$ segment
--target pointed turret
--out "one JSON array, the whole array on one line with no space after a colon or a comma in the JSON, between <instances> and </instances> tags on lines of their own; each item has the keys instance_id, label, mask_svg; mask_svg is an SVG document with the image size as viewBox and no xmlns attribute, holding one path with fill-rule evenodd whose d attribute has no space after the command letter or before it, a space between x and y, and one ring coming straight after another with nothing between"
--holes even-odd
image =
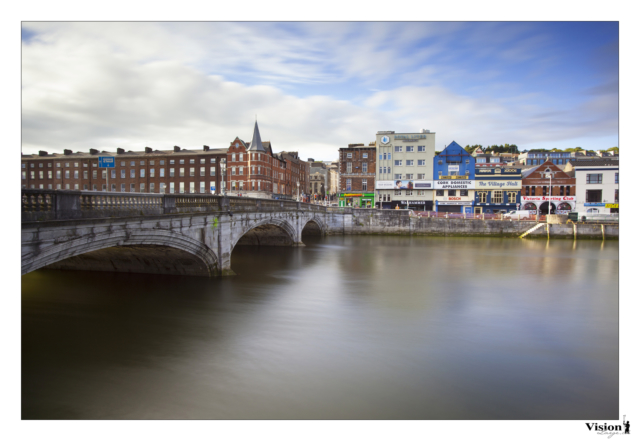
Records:
<instances>
[{"instance_id":1,"label":"pointed turret","mask_svg":"<svg viewBox=\"0 0 640 441\"><path fill-rule=\"evenodd\" d=\"M250 144L249 151L259 151L266 152L266 151L262 143L258 126L257 121L255 123L253 136L252 140Z\"/></svg>"}]
</instances>

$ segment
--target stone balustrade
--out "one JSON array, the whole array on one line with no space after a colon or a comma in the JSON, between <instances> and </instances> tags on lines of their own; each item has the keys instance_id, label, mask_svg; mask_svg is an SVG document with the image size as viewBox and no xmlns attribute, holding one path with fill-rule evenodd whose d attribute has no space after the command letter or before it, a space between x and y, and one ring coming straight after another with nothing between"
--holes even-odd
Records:
<instances>
[{"instance_id":1,"label":"stone balustrade","mask_svg":"<svg viewBox=\"0 0 640 441\"><path fill-rule=\"evenodd\" d=\"M293 211L326 212L328 207L286 200L275 200L193 194L166 194L81 191L30 189L22 189L22 200L21 217L23 222L80 219L123 217L191 213L244 212L272 212Z\"/></svg>"}]
</instances>

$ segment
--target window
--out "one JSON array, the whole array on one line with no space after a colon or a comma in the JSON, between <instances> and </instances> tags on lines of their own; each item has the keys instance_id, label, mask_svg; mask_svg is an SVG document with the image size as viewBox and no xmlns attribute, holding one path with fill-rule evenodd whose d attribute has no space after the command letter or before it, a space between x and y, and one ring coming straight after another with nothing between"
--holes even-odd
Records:
<instances>
[{"instance_id":1,"label":"window","mask_svg":"<svg viewBox=\"0 0 640 441\"><path fill-rule=\"evenodd\" d=\"M133 167L135 166L135 161L130 161L130 166Z\"/></svg>"},{"instance_id":2,"label":"window","mask_svg":"<svg viewBox=\"0 0 640 441\"><path fill-rule=\"evenodd\" d=\"M165 165L165 160L160 160L160 165Z\"/></svg>"},{"instance_id":3,"label":"window","mask_svg":"<svg viewBox=\"0 0 640 441\"><path fill-rule=\"evenodd\" d=\"M211 158L210 161L210 163L216 163L216 158Z\"/></svg>"},{"instance_id":4,"label":"window","mask_svg":"<svg viewBox=\"0 0 640 441\"><path fill-rule=\"evenodd\" d=\"M418 164L416 165L420 166L424 166L426 165L426 161L424 160L418 160Z\"/></svg>"},{"instance_id":5,"label":"window","mask_svg":"<svg viewBox=\"0 0 640 441\"><path fill-rule=\"evenodd\" d=\"M601 184L602 182L602 175L601 173L599 174L587 174L586 177L586 183L589 184Z\"/></svg>"},{"instance_id":6,"label":"window","mask_svg":"<svg viewBox=\"0 0 640 441\"><path fill-rule=\"evenodd\" d=\"M165 183L160 183L159 190L160 193L163 194L165 193L166 185Z\"/></svg>"},{"instance_id":7,"label":"window","mask_svg":"<svg viewBox=\"0 0 640 441\"><path fill-rule=\"evenodd\" d=\"M111 170L111 178L114 179L116 178L116 170L114 169L115 170Z\"/></svg>"},{"instance_id":8,"label":"window","mask_svg":"<svg viewBox=\"0 0 640 441\"><path fill-rule=\"evenodd\" d=\"M420 152L424 152L426 151L426 147L424 146L418 146L418 150L416 151Z\"/></svg>"},{"instance_id":9,"label":"window","mask_svg":"<svg viewBox=\"0 0 640 441\"><path fill-rule=\"evenodd\" d=\"M414 152L414 146L411 146L407 145L406 148L406 152Z\"/></svg>"},{"instance_id":10,"label":"window","mask_svg":"<svg viewBox=\"0 0 640 441\"><path fill-rule=\"evenodd\" d=\"M362 153L362 158L368 158L368 153Z\"/></svg>"},{"instance_id":11,"label":"window","mask_svg":"<svg viewBox=\"0 0 640 441\"><path fill-rule=\"evenodd\" d=\"M394 163L395 166L402 166L402 160L395 160Z\"/></svg>"},{"instance_id":12,"label":"window","mask_svg":"<svg viewBox=\"0 0 640 441\"><path fill-rule=\"evenodd\" d=\"M412 180L414 175L412 174L406 174L405 177L406 175L406 179Z\"/></svg>"},{"instance_id":13,"label":"window","mask_svg":"<svg viewBox=\"0 0 640 441\"><path fill-rule=\"evenodd\" d=\"M406 166L413 166L414 164L414 160L406 160Z\"/></svg>"},{"instance_id":14,"label":"window","mask_svg":"<svg viewBox=\"0 0 640 441\"><path fill-rule=\"evenodd\" d=\"M413 191L411 190L406 190L405 192L406 196L411 196L413 195Z\"/></svg>"},{"instance_id":15,"label":"window","mask_svg":"<svg viewBox=\"0 0 640 441\"><path fill-rule=\"evenodd\" d=\"M155 165L155 161L154 160L150 160L149 163L151 165Z\"/></svg>"},{"instance_id":16,"label":"window","mask_svg":"<svg viewBox=\"0 0 640 441\"><path fill-rule=\"evenodd\" d=\"M351 189L351 179L346 179L346 190L350 191Z\"/></svg>"},{"instance_id":17,"label":"window","mask_svg":"<svg viewBox=\"0 0 640 441\"><path fill-rule=\"evenodd\" d=\"M200 167L200 176L205 176L205 167Z\"/></svg>"},{"instance_id":18,"label":"window","mask_svg":"<svg viewBox=\"0 0 640 441\"><path fill-rule=\"evenodd\" d=\"M169 171L170 172L169 177L174 177L175 175L175 170L174 168L170 168Z\"/></svg>"},{"instance_id":19,"label":"window","mask_svg":"<svg viewBox=\"0 0 640 441\"><path fill-rule=\"evenodd\" d=\"M517 196L517 192L509 192L507 193L508 199L508 203L516 203Z\"/></svg>"},{"instance_id":20,"label":"window","mask_svg":"<svg viewBox=\"0 0 640 441\"><path fill-rule=\"evenodd\" d=\"M362 163L362 171L363 173L367 173L368 171L368 163L364 162L366 163Z\"/></svg>"},{"instance_id":21,"label":"window","mask_svg":"<svg viewBox=\"0 0 640 441\"><path fill-rule=\"evenodd\" d=\"M615 173L615 179L614 183L617 184L618 184L618 177L619 173Z\"/></svg>"},{"instance_id":22,"label":"window","mask_svg":"<svg viewBox=\"0 0 640 441\"><path fill-rule=\"evenodd\" d=\"M417 190L417 195L420 196L424 196L426 194L426 190Z\"/></svg>"},{"instance_id":23,"label":"window","mask_svg":"<svg viewBox=\"0 0 640 441\"><path fill-rule=\"evenodd\" d=\"M241 166L241 168L240 166L238 171L240 172L237 174L242 175L243 175L243 171L244 167Z\"/></svg>"},{"instance_id":24,"label":"window","mask_svg":"<svg viewBox=\"0 0 640 441\"><path fill-rule=\"evenodd\" d=\"M149 190L150 193L155 193L155 185L152 181L152 183L150 183Z\"/></svg>"},{"instance_id":25,"label":"window","mask_svg":"<svg viewBox=\"0 0 640 441\"><path fill-rule=\"evenodd\" d=\"M143 178L145 177L145 169L140 169L140 177Z\"/></svg>"},{"instance_id":26,"label":"window","mask_svg":"<svg viewBox=\"0 0 640 441\"><path fill-rule=\"evenodd\" d=\"M417 174L417 179L420 180L424 180L425 178L425 174L423 173L421 174Z\"/></svg>"},{"instance_id":27,"label":"window","mask_svg":"<svg viewBox=\"0 0 640 441\"><path fill-rule=\"evenodd\" d=\"M106 184L102 184L102 191L105 192L107 191L107 186Z\"/></svg>"},{"instance_id":28,"label":"window","mask_svg":"<svg viewBox=\"0 0 640 441\"><path fill-rule=\"evenodd\" d=\"M116 192L116 184L111 184L111 192Z\"/></svg>"},{"instance_id":29,"label":"window","mask_svg":"<svg viewBox=\"0 0 640 441\"><path fill-rule=\"evenodd\" d=\"M26 163L22 163L22 168L26 168Z\"/></svg>"},{"instance_id":30,"label":"window","mask_svg":"<svg viewBox=\"0 0 640 441\"><path fill-rule=\"evenodd\" d=\"M466 159L465 163L468 164L470 163L470 160L468 159Z\"/></svg>"},{"instance_id":31,"label":"window","mask_svg":"<svg viewBox=\"0 0 640 441\"><path fill-rule=\"evenodd\" d=\"M231 160L233 163L236 159L236 155L237 154L233 153L231 159Z\"/></svg>"},{"instance_id":32,"label":"window","mask_svg":"<svg viewBox=\"0 0 640 441\"><path fill-rule=\"evenodd\" d=\"M130 169L130 178L135 178L135 169Z\"/></svg>"},{"instance_id":33,"label":"window","mask_svg":"<svg viewBox=\"0 0 640 441\"><path fill-rule=\"evenodd\" d=\"M383 174L383 167L379 167L379 173L382 174Z\"/></svg>"},{"instance_id":34,"label":"window","mask_svg":"<svg viewBox=\"0 0 640 441\"><path fill-rule=\"evenodd\" d=\"M56 179L61 179L61 172L62 171L58 170L56 172Z\"/></svg>"},{"instance_id":35,"label":"window","mask_svg":"<svg viewBox=\"0 0 640 441\"><path fill-rule=\"evenodd\" d=\"M74 170L74 179L78 179L79 177L79 172L78 170Z\"/></svg>"},{"instance_id":36,"label":"window","mask_svg":"<svg viewBox=\"0 0 640 441\"><path fill-rule=\"evenodd\" d=\"M121 184L121 188L120 191L122 192L126 192L126 189L125 184Z\"/></svg>"},{"instance_id":37,"label":"window","mask_svg":"<svg viewBox=\"0 0 640 441\"><path fill-rule=\"evenodd\" d=\"M436 196L444 196L444 190L436 190Z\"/></svg>"},{"instance_id":38,"label":"window","mask_svg":"<svg viewBox=\"0 0 640 441\"><path fill-rule=\"evenodd\" d=\"M442 165L443 163L444 162L440 159L439 161L438 159L438 165Z\"/></svg>"},{"instance_id":39,"label":"window","mask_svg":"<svg viewBox=\"0 0 640 441\"><path fill-rule=\"evenodd\" d=\"M346 164L347 168L346 171L347 173L351 173L352 171L352 164L353 163L349 162Z\"/></svg>"},{"instance_id":40,"label":"window","mask_svg":"<svg viewBox=\"0 0 640 441\"><path fill-rule=\"evenodd\" d=\"M401 191L402 190L394 190L394 195L398 195L398 196L402 194Z\"/></svg>"},{"instance_id":41,"label":"window","mask_svg":"<svg viewBox=\"0 0 640 441\"><path fill-rule=\"evenodd\" d=\"M195 169L194 167L190 167L189 177L190 176L195 176Z\"/></svg>"},{"instance_id":42,"label":"window","mask_svg":"<svg viewBox=\"0 0 640 441\"><path fill-rule=\"evenodd\" d=\"M362 181L362 189L363 191L367 191L367 181L368 180L364 179Z\"/></svg>"},{"instance_id":43,"label":"window","mask_svg":"<svg viewBox=\"0 0 640 441\"><path fill-rule=\"evenodd\" d=\"M43 171L39 171L39 179L44 179L44 175Z\"/></svg>"},{"instance_id":44,"label":"window","mask_svg":"<svg viewBox=\"0 0 640 441\"><path fill-rule=\"evenodd\" d=\"M615 189L615 194L614 199L616 204L617 203L619 202L619 189Z\"/></svg>"},{"instance_id":45,"label":"window","mask_svg":"<svg viewBox=\"0 0 640 441\"><path fill-rule=\"evenodd\" d=\"M448 190L448 196L456 196L457 191L455 190Z\"/></svg>"},{"instance_id":46,"label":"window","mask_svg":"<svg viewBox=\"0 0 640 441\"><path fill-rule=\"evenodd\" d=\"M239 156L239 161L243 161L243 153L240 153Z\"/></svg>"},{"instance_id":47,"label":"window","mask_svg":"<svg viewBox=\"0 0 640 441\"><path fill-rule=\"evenodd\" d=\"M150 170L150 176L151 178L155 177L155 170L156 169L152 168Z\"/></svg>"},{"instance_id":48,"label":"window","mask_svg":"<svg viewBox=\"0 0 640 441\"><path fill-rule=\"evenodd\" d=\"M501 203L503 203L503 192L501 191L492 191L492 197L491 202L496 204Z\"/></svg>"},{"instance_id":49,"label":"window","mask_svg":"<svg viewBox=\"0 0 640 441\"><path fill-rule=\"evenodd\" d=\"M602 190L586 190L586 197L585 202L590 203L597 203L602 202Z\"/></svg>"},{"instance_id":50,"label":"window","mask_svg":"<svg viewBox=\"0 0 640 441\"><path fill-rule=\"evenodd\" d=\"M402 152L402 146L395 146L395 147L394 151L397 152Z\"/></svg>"},{"instance_id":51,"label":"window","mask_svg":"<svg viewBox=\"0 0 640 441\"><path fill-rule=\"evenodd\" d=\"M478 200L479 203L485 203L487 202L487 198L488 192L477 192Z\"/></svg>"},{"instance_id":52,"label":"window","mask_svg":"<svg viewBox=\"0 0 640 441\"><path fill-rule=\"evenodd\" d=\"M200 164L205 164L206 160L203 158L201 159L200 160Z\"/></svg>"},{"instance_id":53,"label":"window","mask_svg":"<svg viewBox=\"0 0 640 441\"><path fill-rule=\"evenodd\" d=\"M205 193L205 182L203 181L201 182L200 183L200 193Z\"/></svg>"},{"instance_id":54,"label":"window","mask_svg":"<svg viewBox=\"0 0 640 441\"><path fill-rule=\"evenodd\" d=\"M402 175L400 174L394 174L394 179L399 180L397 179L402 179Z\"/></svg>"},{"instance_id":55,"label":"window","mask_svg":"<svg viewBox=\"0 0 640 441\"><path fill-rule=\"evenodd\" d=\"M352 158L352 153L347 153L346 156L348 158Z\"/></svg>"},{"instance_id":56,"label":"window","mask_svg":"<svg viewBox=\"0 0 640 441\"><path fill-rule=\"evenodd\" d=\"M165 177L165 170L164 168L160 168L159 171L160 171L160 175L158 176L162 177Z\"/></svg>"},{"instance_id":57,"label":"window","mask_svg":"<svg viewBox=\"0 0 640 441\"><path fill-rule=\"evenodd\" d=\"M179 185L179 191L182 195L185 191L185 187L184 182L180 182Z\"/></svg>"},{"instance_id":58,"label":"window","mask_svg":"<svg viewBox=\"0 0 640 441\"><path fill-rule=\"evenodd\" d=\"M195 159L190 159L190 164L195 164Z\"/></svg>"},{"instance_id":59,"label":"window","mask_svg":"<svg viewBox=\"0 0 640 441\"><path fill-rule=\"evenodd\" d=\"M65 170L65 177L67 180L70 176L70 174L69 170ZM35 178L34 173L35 172L31 172L32 176L32 180L33 179Z\"/></svg>"},{"instance_id":60,"label":"window","mask_svg":"<svg viewBox=\"0 0 640 441\"><path fill-rule=\"evenodd\" d=\"M175 194L175 186L174 182L170 182L169 187L169 193L173 194L174 192Z\"/></svg>"},{"instance_id":61,"label":"window","mask_svg":"<svg viewBox=\"0 0 640 441\"><path fill-rule=\"evenodd\" d=\"M145 161L143 160L141 160L140 163L140 165L145 165Z\"/></svg>"},{"instance_id":62,"label":"window","mask_svg":"<svg viewBox=\"0 0 640 441\"><path fill-rule=\"evenodd\" d=\"M75 162L74 165L74 167L77 167L75 168L79 167L79 163L77 162Z\"/></svg>"},{"instance_id":63,"label":"window","mask_svg":"<svg viewBox=\"0 0 640 441\"><path fill-rule=\"evenodd\" d=\"M88 178L88 171L83 171L83 179L87 180Z\"/></svg>"},{"instance_id":64,"label":"window","mask_svg":"<svg viewBox=\"0 0 640 441\"><path fill-rule=\"evenodd\" d=\"M468 190L460 190L460 196L464 196L464 197L468 196Z\"/></svg>"},{"instance_id":65,"label":"window","mask_svg":"<svg viewBox=\"0 0 640 441\"><path fill-rule=\"evenodd\" d=\"M184 164L184 162L185 164L184 159L180 159L179 162L180 164Z\"/></svg>"},{"instance_id":66,"label":"window","mask_svg":"<svg viewBox=\"0 0 640 441\"><path fill-rule=\"evenodd\" d=\"M25 180L26 178L26 171L23 171L22 174L22 179Z\"/></svg>"},{"instance_id":67,"label":"window","mask_svg":"<svg viewBox=\"0 0 640 441\"><path fill-rule=\"evenodd\" d=\"M175 160L170 160L169 163L170 165L175 164Z\"/></svg>"},{"instance_id":68,"label":"window","mask_svg":"<svg viewBox=\"0 0 640 441\"><path fill-rule=\"evenodd\" d=\"M185 175L185 168L180 168L179 171L179 175L180 177L184 177Z\"/></svg>"},{"instance_id":69,"label":"window","mask_svg":"<svg viewBox=\"0 0 640 441\"><path fill-rule=\"evenodd\" d=\"M231 170L232 174L231 172L232 175L236 175L236 167L232 167Z\"/></svg>"},{"instance_id":70,"label":"window","mask_svg":"<svg viewBox=\"0 0 640 441\"><path fill-rule=\"evenodd\" d=\"M565 191L565 195L568 196L570 195L570 186L566 186Z\"/></svg>"},{"instance_id":71,"label":"window","mask_svg":"<svg viewBox=\"0 0 640 441\"><path fill-rule=\"evenodd\" d=\"M210 167L210 176L215 176L215 167Z\"/></svg>"},{"instance_id":72,"label":"window","mask_svg":"<svg viewBox=\"0 0 640 441\"><path fill-rule=\"evenodd\" d=\"M141 193L145 192L145 183L140 183L140 191Z\"/></svg>"},{"instance_id":73,"label":"window","mask_svg":"<svg viewBox=\"0 0 640 441\"><path fill-rule=\"evenodd\" d=\"M528 196L530 195L530 188L531 187L527 186L525 188L525 195Z\"/></svg>"},{"instance_id":74,"label":"window","mask_svg":"<svg viewBox=\"0 0 640 441\"><path fill-rule=\"evenodd\" d=\"M135 192L135 184L131 183L133 184L130 184L130 192L133 192L131 193Z\"/></svg>"},{"instance_id":75,"label":"window","mask_svg":"<svg viewBox=\"0 0 640 441\"><path fill-rule=\"evenodd\" d=\"M559 187L560 191L560 196L564 196L564 187L562 186Z\"/></svg>"},{"instance_id":76,"label":"window","mask_svg":"<svg viewBox=\"0 0 640 441\"><path fill-rule=\"evenodd\" d=\"M443 172L442 171L438 171L438 177L440 178L441 177Z\"/></svg>"},{"instance_id":77,"label":"window","mask_svg":"<svg viewBox=\"0 0 640 441\"><path fill-rule=\"evenodd\" d=\"M195 193L195 182L190 182L189 185L189 193Z\"/></svg>"},{"instance_id":78,"label":"window","mask_svg":"<svg viewBox=\"0 0 640 441\"><path fill-rule=\"evenodd\" d=\"M126 178L126 171L125 169L121 169L121 174L120 174L122 179ZM93 174L94 176L92 177L96 178L95 173L96 175L96 171L94 169Z\"/></svg>"}]
</instances>

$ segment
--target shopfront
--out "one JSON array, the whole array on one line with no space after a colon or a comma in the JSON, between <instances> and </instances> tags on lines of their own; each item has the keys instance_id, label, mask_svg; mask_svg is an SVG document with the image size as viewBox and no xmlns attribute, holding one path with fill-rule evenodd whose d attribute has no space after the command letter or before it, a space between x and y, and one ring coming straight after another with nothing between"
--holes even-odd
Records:
<instances>
[{"instance_id":1,"label":"shopfront","mask_svg":"<svg viewBox=\"0 0 640 441\"><path fill-rule=\"evenodd\" d=\"M358 193L349 192L345 193L341 193L339 196L339 206L342 207L365 208L374 208L375 197L374 193Z\"/></svg>"},{"instance_id":2,"label":"shopfront","mask_svg":"<svg viewBox=\"0 0 640 441\"><path fill-rule=\"evenodd\" d=\"M475 193L475 213L495 214L506 213L512 210L518 210L521 206L521 192L522 186L521 169L517 168L506 167L500 168L476 170Z\"/></svg>"},{"instance_id":3,"label":"shopfront","mask_svg":"<svg viewBox=\"0 0 640 441\"><path fill-rule=\"evenodd\" d=\"M436 201L436 211L440 213L458 213L473 214L473 201Z\"/></svg>"},{"instance_id":4,"label":"shopfront","mask_svg":"<svg viewBox=\"0 0 640 441\"><path fill-rule=\"evenodd\" d=\"M435 193L435 208L437 212L458 213L473 213L475 180L466 179L449 179L434 181Z\"/></svg>"}]
</instances>

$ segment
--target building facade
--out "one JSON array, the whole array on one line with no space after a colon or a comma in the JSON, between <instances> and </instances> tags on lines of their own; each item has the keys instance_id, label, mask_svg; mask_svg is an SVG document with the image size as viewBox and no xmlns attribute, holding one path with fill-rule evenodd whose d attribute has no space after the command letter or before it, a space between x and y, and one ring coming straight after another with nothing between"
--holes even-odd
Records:
<instances>
[{"instance_id":1,"label":"building facade","mask_svg":"<svg viewBox=\"0 0 640 441\"><path fill-rule=\"evenodd\" d=\"M376 162L376 147L371 145L365 147L364 144L349 144L348 147L339 149L339 194L338 200L339 206L344 207L373 208L375 203L374 193L376 172L375 174Z\"/></svg>"},{"instance_id":2,"label":"building facade","mask_svg":"<svg viewBox=\"0 0 640 441\"><path fill-rule=\"evenodd\" d=\"M506 166L504 167L478 167L475 171L475 188L474 213L490 213L497 214L519 209L522 205L521 200L522 177L520 167Z\"/></svg>"},{"instance_id":3,"label":"building facade","mask_svg":"<svg viewBox=\"0 0 640 441\"><path fill-rule=\"evenodd\" d=\"M575 211L579 212L596 213L604 214L609 213L619 213L619 162L617 158L600 158L597 160L576 160L567 165L567 169L571 169L575 176L576 196L576 202Z\"/></svg>"},{"instance_id":4,"label":"building facade","mask_svg":"<svg viewBox=\"0 0 640 441\"><path fill-rule=\"evenodd\" d=\"M526 170L522 171L522 186L521 209L540 214L564 214L575 210L576 204L576 180L555 164L550 160L542 164Z\"/></svg>"},{"instance_id":5,"label":"building facade","mask_svg":"<svg viewBox=\"0 0 640 441\"><path fill-rule=\"evenodd\" d=\"M392 131L379 131L376 135L376 155L378 162L376 170L376 207L389 209L398 207L430 212L433 208L433 159L435 152L435 133L428 130L423 130L419 133L396 133Z\"/></svg>"},{"instance_id":6,"label":"building facade","mask_svg":"<svg viewBox=\"0 0 640 441\"><path fill-rule=\"evenodd\" d=\"M435 206L435 211L440 212L463 213L473 213L475 181L475 158L453 140L440 154L432 158L433 168L433 179Z\"/></svg>"}]
</instances>

